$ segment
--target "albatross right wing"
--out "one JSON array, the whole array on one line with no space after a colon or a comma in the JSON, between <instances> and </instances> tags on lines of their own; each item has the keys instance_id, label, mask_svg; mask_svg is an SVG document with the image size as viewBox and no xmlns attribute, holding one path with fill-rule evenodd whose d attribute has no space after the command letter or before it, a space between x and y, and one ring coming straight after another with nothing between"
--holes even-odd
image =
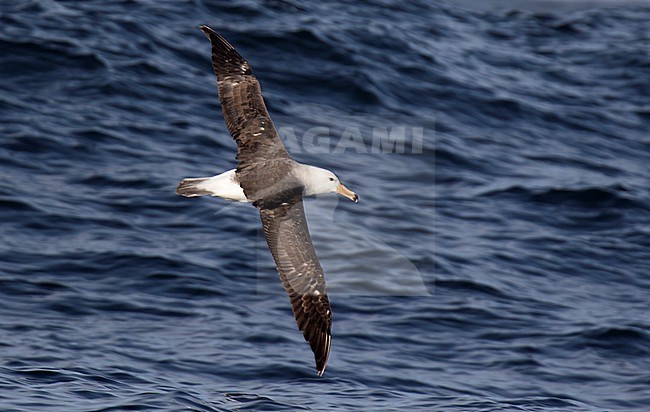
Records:
<instances>
[{"instance_id":1,"label":"albatross right wing","mask_svg":"<svg viewBox=\"0 0 650 412\"><path fill-rule=\"evenodd\" d=\"M290 298L293 313L299 329L313 351L318 375L323 375L331 346L331 331L332 313L326 290L323 270L316 255L309 232L300 192L285 195L285 202L273 204L270 208L260 207L260 213L263 229L268 246L271 251L284 287Z\"/></svg>"}]
</instances>

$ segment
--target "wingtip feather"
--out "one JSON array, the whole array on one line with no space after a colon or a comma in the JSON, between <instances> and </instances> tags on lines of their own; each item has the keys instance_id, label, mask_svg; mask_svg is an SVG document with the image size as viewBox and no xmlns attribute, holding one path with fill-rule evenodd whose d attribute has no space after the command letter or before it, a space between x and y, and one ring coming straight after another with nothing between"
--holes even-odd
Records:
<instances>
[{"instance_id":1,"label":"wingtip feather","mask_svg":"<svg viewBox=\"0 0 650 412\"><path fill-rule=\"evenodd\" d=\"M216 33L213 29L206 25L200 25L199 28L204 34L209 40L211 34L216 34Z\"/></svg>"},{"instance_id":2,"label":"wingtip feather","mask_svg":"<svg viewBox=\"0 0 650 412\"><path fill-rule=\"evenodd\" d=\"M210 41L212 49L212 63L213 69L218 78L222 76L235 75L253 75L252 71L248 63L225 38L207 25L200 25L199 28Z\"/></svg>"},{"instance_id":3,"label":"wingtip feather","mask_svg":"<svg viewBox=\"0 0 650 412\"><path fill-rule=\"evenodd\" d=\"M315 358L316 362L317 376L322 377L325 371L327 364L329 356L331 345L331 335L328 334L325 339L325 348L318 348L321 350L314 351ZM318 357L317 351L321 354L322 358Z\"/></svg>"},{"instance_id":4,"label":"wingtip feather","mask_svg":"<svg viewBox=\"0 0 650 412\"><path fill-rule=\"evenodd\" d=\"M222 36L213 29L206 25L200 25L199 28L210 41L214 44L216 43L219 47L222 47L230 51L235 51L234 47Z\"/></svg>"}]
</instances>

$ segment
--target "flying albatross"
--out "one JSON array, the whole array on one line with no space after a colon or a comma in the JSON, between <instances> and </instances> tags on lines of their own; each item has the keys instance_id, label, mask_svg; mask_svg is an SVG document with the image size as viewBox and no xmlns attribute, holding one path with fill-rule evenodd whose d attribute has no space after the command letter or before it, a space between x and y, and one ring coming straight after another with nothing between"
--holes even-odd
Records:
<instances>
[{"instance_id":1,"label":"flying albatross","mask_svg":"<svg viewBox=\"0 0 650 412\"><path fill-rule=\"evenodd\" d=\"M323 270L316 255L309 232L302 201L302 197L328 193L338 193L357 203L358 196L343 185L335 174L328 170L296 162L288 154L275 129L265 105L260 86L248 63L223 37L207 26L203 25L199 27L210 41L212 48L212 65L217 79L218 93L226 125L237 144L237 167L216 176L183 179L177 187L176 193L184 197L214 196L233 201L250 202L259 210L264 234L285 290L289 296L293 312L299 329L313 351L318 375L323 376L331 345L331 325L332 313L326 290Z\"/></svg>"}]
</instances>

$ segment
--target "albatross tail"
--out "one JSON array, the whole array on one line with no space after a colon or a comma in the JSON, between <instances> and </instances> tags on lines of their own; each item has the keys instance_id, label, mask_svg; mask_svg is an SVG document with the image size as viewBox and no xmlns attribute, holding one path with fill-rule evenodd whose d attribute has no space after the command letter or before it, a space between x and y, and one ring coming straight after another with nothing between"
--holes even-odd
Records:
<instances>
[{"instance_id":1,"label":"albatross tail","mask_svg":"<svg viewBox=\"0 0 650 412\"><path fill-rule=\"evenodd\" d=\"M176 194L186 197L194 197L211 195L214 193L211 191L206 189L202 184L206 182L211 178L205 177L203 178L187 178L182 180L179 184L176 189Z\"/></svg>"},{"instance_id":2,"label":"albatross tail","mask_svg":"<svg viewBox=\"0 0 650 412\"><path fill-rule=\"evenodd\" d=\"M213 196L233 201L248 202L243 190L237 181L235 168L221 174L211 177L189 178L183 179L179 184L176 190L176 194L186 197Z\"/></svg>"}]
</instances>

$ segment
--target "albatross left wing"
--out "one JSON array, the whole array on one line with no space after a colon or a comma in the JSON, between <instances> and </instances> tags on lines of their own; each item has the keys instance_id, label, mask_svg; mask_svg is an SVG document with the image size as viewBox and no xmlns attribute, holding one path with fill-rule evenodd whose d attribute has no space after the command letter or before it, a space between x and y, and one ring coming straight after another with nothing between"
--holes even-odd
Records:
<instances>
[{"instance_id":1,"label":"albatross left wing","mask_svg":"<svg viewBox=\"0 0 650 412\"><path fill-rule=\"evenodd\" d=\"M260 199L266 196L268 190L276 181L284 179L285 175L269 176L269 170L287 171L284 167L268 168L269 163L282 163L293 162L278 135L265 105L260 85L249 64L228 41L208 26L203 25L199 27L210 41L212 50L212 67L217 78L218 92L225 122L228 129L238 146L237 161L237 175L241 186L249 199Z\"/></svg>"},{"instance_id":2,"label":"albatross left wing","mask_svg":"<svg viewBox=\"0 0 650 412\"><path fill-rule=\"evenodd\" d=\"M332 313L326 290L323 270L316 255L309 232L301 196L299 192L291 195L291 200L270 205L270 208L260 207L260 213L263 229L268 246L273 256L283 285L290 298L293 313L299 329L313 351L318 375L323 375L331 346L331 329Z\"/></svg>"}]
</instances>

